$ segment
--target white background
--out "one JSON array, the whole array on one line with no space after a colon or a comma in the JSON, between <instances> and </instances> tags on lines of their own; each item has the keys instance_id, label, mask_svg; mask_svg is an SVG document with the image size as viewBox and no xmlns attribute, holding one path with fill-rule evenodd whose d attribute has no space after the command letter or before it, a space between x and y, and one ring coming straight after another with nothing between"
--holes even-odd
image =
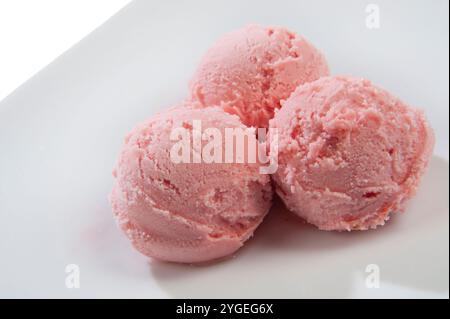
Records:
<instances>
[{"instance_id":1,"label":"white background","mask_svg":"<svg viewBox=\"0 0 450 319\"><path fill-rule=\"evenodd\" d=\"M449 267L449 183L448 146L449 141L448 0L379 0L381 28L373 30L366 27L366 0L285 0L149 1L141 0L133 2L26 82L0 102L0 297L288 297L448 297ZM107 197L112 185L111 172L125 135L134 125L162 109L180 101L186 94L188 81L203 53L223 33L254 22L281 25L303 35L324 52L333 74L346 74L367 78L398 96L407 103L423 109L436 133L436 145L429 169L415 198L410 201L405 214L396 215L383 227L374 231L345 233L321 232L311 226L300 224L278 203L250 241L231 259L206 266L193 267L159 262L146 258L135 251L114 223ZM8 52L11 59L5 62L1 48L0 57L2 65L19 65L37 50L49 47L48 40L42 39L24 50L25 57ZM76 264L80 267L81 285L80 289L68 289L65 284L67 264ZM369 263L380 266L381 280L380 289L368 289L365 283ZM36 12L45 12L45 20L75 18L62 18L64 12L41 6ZM34 16L18 24L21 30L39 28ZM7 37L22 45L29 45L11 27ZM20 9L17 18L9 17L13 26L21 15Z\"/></svg>"},{"instance_id":2,"label":"white background","mask_svg":"<svg viewBox=\"0 0 450 319\"><path fill-rule=\"evenodd\" d=\"M13 90L101 24L131 0L6 0L0 0L0 101Z\"/></svg>"}]
</instances>

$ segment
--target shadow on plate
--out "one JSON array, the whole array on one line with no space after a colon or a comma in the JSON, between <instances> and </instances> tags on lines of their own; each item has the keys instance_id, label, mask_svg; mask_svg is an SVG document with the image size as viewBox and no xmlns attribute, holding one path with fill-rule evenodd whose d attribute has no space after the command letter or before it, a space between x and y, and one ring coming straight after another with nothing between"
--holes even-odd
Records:
<instances>
[{"instance_id":1,"label":"shadow on plate","mask_svg":"<svg viewBox=\"0 0 450 319\"><path fill-rule=\"evenodd\" d=\"M264 297L268 298L361 297L381 296L386 297L401 297L407 295L439 295L448 294L449 272L449 218L449 166L447 161L433 156L428 171L415 198L411 200L404 214L395 214L386 225L375 230L363 232L328 232L320 231L296 218L285 209L278 199L264 222L252 238L235 256L209 265L191 266L160 262L154 260L150 261L150 271L160 287L171 296L177 298ZM366 267L374 263L379 268L380 280L380 289L369 289L366 285L367 272Z\"/></svg>"}]
</instances>

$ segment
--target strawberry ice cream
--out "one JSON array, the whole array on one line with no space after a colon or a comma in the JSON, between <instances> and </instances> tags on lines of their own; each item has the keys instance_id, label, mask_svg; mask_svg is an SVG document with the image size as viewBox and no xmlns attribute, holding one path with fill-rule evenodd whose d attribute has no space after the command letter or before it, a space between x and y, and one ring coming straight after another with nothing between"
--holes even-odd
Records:
<instances>
[{"instance_id":1,"label":"strawberry ice cream","mask_svg":"<svg viewBox=\"0 0 450 319\"><path fill-rule=\"evenodd\" d=\"M280 108L280 101L289 97L298 85L315 80L329 73L326 61L322 54L306 40L292 32L280 27L264 27L256 25L251 25L242 29L227 34L223 37L207 51L190 83L190 99L196 102L197 106L204 107L215 105L221 106L228 113L238 115L243 123L249 126L268 127L268 121L274 116L274 109Z\"/></svg>"},{"instance_id":2,"label":"strawberry ice cream","mask_svg":"<svg viewBox=\"0 0 450 319\"><path fill-rule=\"evenodd\" d=\"M279 140L279 168L273 176L277 192L291 211L323 230L364 230L384 224L391 212L402 211L406 200L413 195L430 158L434 143L434 136L422 112L409 107L386 91L376 87L366 80L343 77L326 77L299 87L283 105L270 123L271 127L278 128Z\"/></svg>"},{"instance_id":3,"label":"strawberry ice cream","mask_svg":"<svg viewBox=\"0 0 450 319\"><path fill-rule=\"evenodd\" d=\"M169 137L175 128L185 128L188 132L192 132L194 120L200 120L203 129L214 127L222 131L226 128L245 127L237 116L228 114L219 108L195 109L185 106L169 110L154 117L133 129L126 139L114 172L115 182L110 199L118 223L138 250L145 255L167 261L189 263L202 262L226 256L238 250L261 222L270 208L272 193L269 176L260 174L258 164L238 163L174 163L170 155L171 149L175 142ZM190 155L194 156L192 149Z\"/></svg>"}]
</instances>

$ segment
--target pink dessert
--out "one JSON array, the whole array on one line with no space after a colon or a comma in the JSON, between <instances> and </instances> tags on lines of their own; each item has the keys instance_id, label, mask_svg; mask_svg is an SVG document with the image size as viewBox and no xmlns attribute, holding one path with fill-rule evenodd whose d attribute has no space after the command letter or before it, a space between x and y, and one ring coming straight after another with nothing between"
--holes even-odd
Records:
<instances>
[{"instance_id":1,"label":"pink dessert","mask_svg":"<svg viewBox=\"0 0 450 319\"><path fill-rule=\"evenodd\" d=\"M186 263L204 262L229 255L239 249L261 222L270 208L272 193L269 176L259 174L259 164L219 163L174 163L169 154L175 142L170 139L172 129L185 128L188 132L192 132L193 120L201 120L202 130L211 127L217 128L222 131L226 128L245 127L236 116L225 113L220 108L196 109L185 107L179 107L157 115L133 129L126 139L114 172L115 184L110 198L117 221L134 245L141 253L161 260Z\"/></svg>"},{"instance_id":2,"label":"pink dessert","mask_svg":"<svg viewBox=\"0 0 450 319\"><path fill-rule=\"evenodd\" d=\"M280 108L280 101L289 97L298 85L315 80L329 74L327 63L322 54L301 36L280 27L264 27L256 25L251 25L227 34L218 41L207 51L190 83L190 99L196 102L197 106L204 107L215 105L219 105L228 113L238 115L243 123L249 126L262 127L268 127L268 121L274 116L274 109Z\"/></svg>"},{"instance_id":3,"label":"pink dessert","mask_svg":"<svg viewBox=\"0 0 450 319\"><path fill-rule=\"evenodd\" d=\"M364 230L384 224L391 212L402 211L406 200L413 195L431 156L434 143L434 136L422 112L409 107L386 91L376 87L366 80L343 77L326 77L299 87L283 105L270 123L271 127L278 128L279 138L279 168L273 176L277 192L291 211L323 230Z\"/></svg>"}]
</instances>

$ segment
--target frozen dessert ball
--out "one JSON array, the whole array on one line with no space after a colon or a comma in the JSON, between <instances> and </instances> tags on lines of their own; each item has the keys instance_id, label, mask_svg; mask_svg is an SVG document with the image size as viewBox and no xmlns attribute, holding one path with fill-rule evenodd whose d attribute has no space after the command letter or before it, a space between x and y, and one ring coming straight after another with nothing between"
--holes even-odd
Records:
<instances>
[{"instance_id":1,"label":"frozen dessert ball","mask_svg":"<svg viewBox=\"0 0 450 319\"><path fill-rule=\"evenodd\" d=\"M257 25L251 25L225 35L211 47L201 61L190 83L190 98L201 107L213 105L219 105L228 113L238 115L243 123L249 126L262 127L267 127L269 119L273 118L274 110L280 107L280 100L288 98L298 85L315 80L329 73L327 64L323 55L305 39L288 30L278 27L264 27Z\"/></svg>"},{"instance_id":2,"label":"frozen dessert ball","mask_svg":"<svg viewBox=\"0 0 450 319\"><path fill-rule=\"evenodd\" d=\"M216 163L194 162L194 156L199 156L198 148L191 147L188 153L190 162L174 162L171 153L175 144L182 140L171 137L171 133L180 128L189 135L194 145L194 135L201 137L195 127L200 122L202 131L206 134L206 128L217 128L222 134L225 128L246 128L235 115L231 115L218 108L194 109L187 107L178 107L159 114L133 129L126 138L114 173L115 183L110 198L114 214L120 226L138 250L148 256L167 261L188 263L203 262L229 255L239 249L261 222L270 208L272 193L269 176L260 174L258 163ZM178 148L175 154L182 154ZM207 139L202 142L204 147Z\"/></svg>"},{"instance_id":3,"label":"frozen dessert ball","mask_svg":"<svg viewBox=\"0 0 450 319\"><path fill-rule=\"evenodd\" d=\"M431 156L434 143L434 136L422 112L411 108L389 93L373 85L366 80L343 77L326 77L299 87L285 103L270 123L271 128L277 128L279 136L278 169L273 176L277 192L291 211L323 230L364 230L384 224L389 217L389 213L403 210L405 201L413 195L415 190Z\"/></svg>"}]
</instances>

